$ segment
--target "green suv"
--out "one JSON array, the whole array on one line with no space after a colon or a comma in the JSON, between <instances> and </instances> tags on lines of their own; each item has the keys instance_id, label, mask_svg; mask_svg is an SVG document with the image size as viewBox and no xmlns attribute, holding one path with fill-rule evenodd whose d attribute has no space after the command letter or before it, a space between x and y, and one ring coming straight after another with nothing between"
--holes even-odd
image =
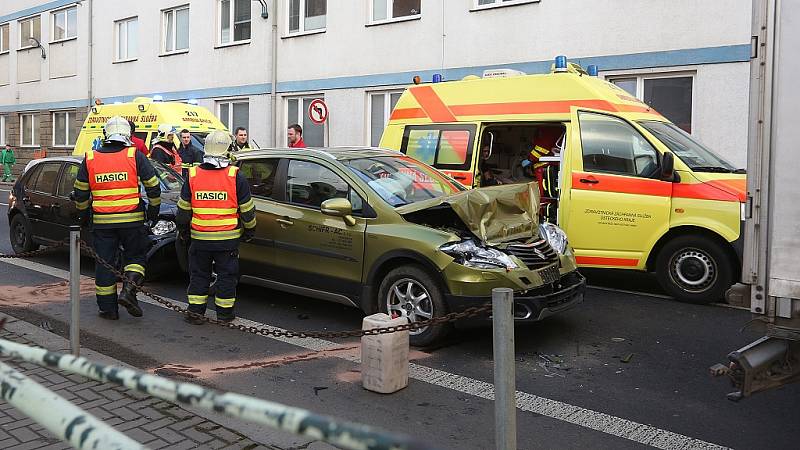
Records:
<instances>
[{"instance_id":1,"label":"green suv","mask_svg":"<svg viewBox=\"0 0 800 450\"><path fill-rule=\"evenodd\" d=\"M515 291L515 318L520 321L536 321L582 302L585 286L563 232L552 224L537 225L538 189L535 184L498 186L466 191L460 184L433 168L397 152L368 148L338 148L334 149L260 150L239 153L237 165L250 183L257 210L258 225L256 239L240 248L242 282L350 305L370 314L380 311L414 321L424 321L489 301L493 287L509 287ZM411 335L412 345L427 345L445 336L452 327L447 324L427 327Z\"/></svg>"}]
</instances>

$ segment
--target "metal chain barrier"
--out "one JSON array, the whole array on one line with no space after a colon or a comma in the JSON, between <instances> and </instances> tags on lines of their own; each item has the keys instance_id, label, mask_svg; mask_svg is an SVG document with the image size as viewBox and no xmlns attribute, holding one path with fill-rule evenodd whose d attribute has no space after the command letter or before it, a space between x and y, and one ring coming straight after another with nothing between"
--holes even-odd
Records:
<instances>
[{"instance_id":1,"label":"metal chain barrier","mask_svg":"<svg viewBox=\"0 0 800 450\"><path fill-rule=\"evenodd\" d=\"M55 244L48 246L42 247L36 250L14 254L0 254L0 259L20 259L29 258L41 255L60 248L68 246L69 242L68 239L64 241L60 241Z\"/></svg>"},{"instance_id":2,"label":"metal chain barrier","mask_svg":"<svg viewBox=\"0 0 800 450\"><path fill-rule=\"evenodd\" d=\"M247 326L226 321L222 321L192 312L185 308L161 297L137 285L138 291L167 308L192 318L197 319L213 324L253 334L283 338L308 338L331 339L388 334L403 331L412 331L474 317L492 311L492 304L487 304L468 308L461 312L449 314L423 322L414 322L402 325L364 330L338 331L303 331L277 330L264 327ZM80 247L97 262L113 273L124 282L134 283L116 267L99 257L93 248L84 241L80 240Z\"/></svg>"}]
</instances>

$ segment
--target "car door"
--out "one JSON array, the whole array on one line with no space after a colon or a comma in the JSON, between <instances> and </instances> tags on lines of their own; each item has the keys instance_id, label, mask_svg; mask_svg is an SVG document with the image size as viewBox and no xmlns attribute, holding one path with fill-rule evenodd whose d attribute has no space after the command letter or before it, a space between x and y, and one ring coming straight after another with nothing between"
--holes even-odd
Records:
<instances>
[{"instance_id":1,"label":"car door","mask_svg":"<svg viewBox=\"0 0 800 450\"><path fill-rule=\"evenodd\" d=\"M255 238L249 243L241 243L240 248L240 268L242 275L266 279L272 278L275 272L274 237L278 225L275 219L275 210L279 204L275 201L276 183L279 166L281 162L281 158L259 158L244 160L239 163L240 172L247 180L250 187L252 199L255 205L257 225Z\"/></svg>"},{"instance_id":2,"label":"car door","mask_svg":"<svg viewBox=\"0 0 800 450\"><path fill-rule=\"evenodd\" d=\"M572 124L577 126L577 132L571 133L570 150L572 168L570 186L569 212L564 223L571 244L575 251L578 264L586 266L644 268L647 253L653 244L668 228L671 205L672 182L659 180L661 155L655 148L632 124L617 116L595 111L574 109L572 113Z\"/></svg>"},{"instance_id":3,"label":"car door","mask_svg":"<svg viewBox=\"0 0 800 450\"><path fill-rule=\"evenodd\" d=\"M40 164L39 174L32 189L28 191L27 199L23 199L26 203L26 207L33 235L40 239L51 240L59 240L58 234L53 227L56 221L54 206L57 203L55 193L58 178L63 162L46 162Z\"/></svg>"},{"instance_id":4,"label":"car door","mask_svg":"<svg viewBox=\"0 0 800 450\"><path fill-rule=\"evenodd\" d=\"M289 159L285 166L285 176L281 176L282 199L270 212L272 221L278 225L274 228L275 252L275 262L281 278L290 284L353 298L360 296L364 251L364 239L366 221L362 216L364 201L334 169L321 161ZM344 219L323 214L320 207L325 200L338 197L349 199L353 205L353 214L356 223L350 227Z\"/></svg>"},{"instance_id":5,"label":"car door","mask_svg":"<svg viewBox=\"0 0 800 450\"><path fill-rule=\"evenodd\" d=\"M54 227L58 229L54 231L59 239L66 239L69 235L69 226L78 224L78 212L73 200L70 200L70 195L73 190L74 184L79 168L78 163L67 162L63 166L55 194L53 209L53 215L55 220Z\"/></svg>"}]
</instances>

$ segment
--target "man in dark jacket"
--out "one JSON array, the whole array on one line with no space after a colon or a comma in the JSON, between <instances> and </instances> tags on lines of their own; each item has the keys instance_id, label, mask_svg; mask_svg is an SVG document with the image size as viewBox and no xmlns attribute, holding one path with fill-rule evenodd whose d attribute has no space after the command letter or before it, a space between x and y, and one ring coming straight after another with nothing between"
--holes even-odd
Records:
<instances>
[{"instance_id":1,"label":"man in dark jacket","mask_svg":"<svg viewBox=\"0 0 800 450\"><path fill-rule=\"evenodd\" d=\"M203 160L203 151L192 144L192 136L188 129L183 129L180 133L180 137L181 145L178 151L181 161L182 175L185 181L188 177L188 169L202 164Z\"/></svg>"}]
</instances>

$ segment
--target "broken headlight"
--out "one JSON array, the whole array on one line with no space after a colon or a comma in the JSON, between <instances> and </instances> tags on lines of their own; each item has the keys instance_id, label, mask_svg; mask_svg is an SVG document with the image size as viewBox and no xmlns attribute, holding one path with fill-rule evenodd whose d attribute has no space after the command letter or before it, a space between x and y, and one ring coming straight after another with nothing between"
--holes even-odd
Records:
<instances>
[{"instance_id":1,"label":"broken headlight","mask_svg":"<svg viewBox=\"0 0 800 450\"><path fill-rule=\"evenodd\" d=\"M550 223L544 223L539 226L540 233L548 242L555 251L562 255L566 252L568 244L567 236L564 231L554 224Z\"/></svg>"},{"instance_id":2,"label":"broken headlight","mask_svg":"<svg viewBox=\"0 0 800 450\"><path fill-rule=\"evenodd\" d=\"M439 249L446 254L454 258L456 262L467 267L482 269L488 269L501 268L509 270L519 267L508 255L496 249L478 246L474 240L470 239L456 243L449 243L442 246Z\"/></svg>"},{"instance_id":3,"label":"broken headlight","mask_svg":"<svg viewBox=\"0 0 800 450\"><path fill-rule=\"evenodd\" d=\"M167 234L176 230L176 226L175 222L166 220L159 220L151 229L154 235L158 236Z\"/></svg>"}]
</instances>

